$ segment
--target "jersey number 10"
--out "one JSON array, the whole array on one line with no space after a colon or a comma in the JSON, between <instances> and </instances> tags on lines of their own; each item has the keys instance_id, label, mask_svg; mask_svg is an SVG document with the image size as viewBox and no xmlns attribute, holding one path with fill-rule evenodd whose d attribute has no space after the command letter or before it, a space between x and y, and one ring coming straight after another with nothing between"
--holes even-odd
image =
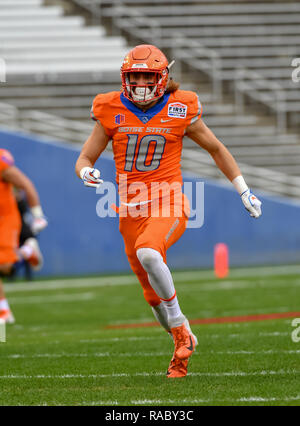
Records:
<instances>
[{"instance_id":1,"label":"jersey number 10","mask_svg":"<svg viewBox=\"0 0 300 426\"><path fill-rule=\"evenodd\" d=\"M156 170L159 166L165 148L166 140L162 135L147 135L141 138L137 154L135 158L138 142L139 135L133 134L127 135L128 139L125 162L124 170L130 172L132 171L133 165L135 160L135 164L136 170L143 172ZM152 156L151 161L149 158L146 165L148 153L151 142L155 143L155 145Z\"/></svg>"}]
</instances>

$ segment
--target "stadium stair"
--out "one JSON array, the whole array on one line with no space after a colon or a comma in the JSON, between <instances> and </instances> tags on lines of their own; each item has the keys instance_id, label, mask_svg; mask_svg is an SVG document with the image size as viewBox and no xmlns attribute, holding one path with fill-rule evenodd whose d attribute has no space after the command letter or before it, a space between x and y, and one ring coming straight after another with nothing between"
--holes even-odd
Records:
<instances>
[{"instance_id":1,"label":"stadium stair","mask_svg":"<svg viewBox=\"0 0 300 426\"><path fill-rule=\"evenodd\" d=\"M165 0L135 0L112 2L107 0L95 1L99 6L100 16L98 21L84 4L91 3L81 0L57 1L27 0L0 0L0 57L7 61L7 83L1 86L0 101L4 106L10 104L23 114L23 120L19 120L20 125L37 133L54 135L65 140L70 138L70 132L63 132L64 118L67 127L82 125L82 132L76 141L82 141L93 125L89 120L89 111L95 94L120 88L119 64L130 47L138 42L153 42L165 50L169 58L177 58L177 64L174 68L175 78L178 74L183 89L196 91L203 105L203 118L206 123L231 151L242 166L242 170L253 187L260 187L259 176L267 176L266 191L300 197L300 166L300 143L299 130L296 126L300 109L300 94L291 79L291 57L300 56L300 5L294 1L263 2L242 0L236 4L226 0ZM244 67L258 73L263 78L277 82L285 98L285 106L288 116L288 126L286 130L278 130L275 116L267 104L262 104L260 100L246 95L244 108L240 110L235 103L233 82L238 67ZM185 138L182 164L184 170L225 181L208 155L200 151L191 140ZM216 98L210 77L211 65L209 60L192 56L190 43L211 49L222 62L219 77L222 83L222 97ZM145 31L145 18L157 32L157 40L151 38L153 33ZM259 92L263 98L272 100L272 93L267 86ZM286 183L288 179L292 179L295 188L290 193ZM38 123L47 117L51 125ZM57 129L52 131L56 121Z\"/></svg>"},{"instance_id":2,"label":"stadium stair","mask_svg":"<svg viewBox=\"0 0 300 426\"><path fill-rule=\"evenodd\" d=\"M110 19L112 25L117 25L129 41L145 41L145 20L150 20L149 28L157 30L157 44L188 66L188 70L194 70L203 76L212 73L212 65L206 57L197 57L196 45L210 49L221 62L219 76L227 102L204 103L204 119L214 132L232 151L238 161L255 166L259 166L296 176L300 175L299 159L300 136L299 131L300 91L291 78L292 71L291 62L293 58L300 57L300 3L293 1L265 1L241 0L237 2L222 0L182 0L151 1L147 0L130 0L118 2L122 7L117 8L105 0L102 3L103 15ZM259 89L246 94L246 108L239 112L234 105L235 88L233 83L238 69L246 69L255 73ZM276 95L284 100L276 102L276 108L285 111L287 116L287 129L278 129L272 120L274 108L274 95L272 82L278 85ZM272 83L264 87L265 81ZM210 117L207 113L212 112L214 117ZM187 145L193 149L191 141ZM199 89L200 100L202 92Z\"/></svg>"}]
</instances>

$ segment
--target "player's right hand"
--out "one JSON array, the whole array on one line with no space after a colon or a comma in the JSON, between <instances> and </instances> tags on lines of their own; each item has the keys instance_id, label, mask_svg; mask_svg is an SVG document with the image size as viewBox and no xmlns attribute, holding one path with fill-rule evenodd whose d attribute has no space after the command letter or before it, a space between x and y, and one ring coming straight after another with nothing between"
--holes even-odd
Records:
<instances>
[{"instance_id":1,"label":"player's right hand","mask_svg":"<svg viewBox=\"0 0 300 426\"><path fill-rule=\"evenodd\" d=\"M100 179L100 171L97 169L89 167L84 167L80 172L80 176L83 181L85 186L89 187L98 188L103 182L104 181Z\"/></svg>"},{"instance_id":2,"label":"player's right hand","mask_svg":"<svg viewBox=\"0 0 300 426\"><path fill-rule=\"evenodd\" d=\"M31 228L34 235L36 235L46 228L48 226L48 222L45 216L44 215L42 208L39 204L31 208L31 213L33 217L32 223L31 224Z\"/></svg>"},{"instance_id":3,"label":"player's right hand","mask_svg":"<svg viewBox=\"0 0 300 426\"><path fill-rule=\"evenodd\" d=\"M45 217L41 217L39 218L34 218L32 222L31 227L33 234L36 235L38 234L48 226L48 222L46 218Z\"/></svg>"}]
</instances>

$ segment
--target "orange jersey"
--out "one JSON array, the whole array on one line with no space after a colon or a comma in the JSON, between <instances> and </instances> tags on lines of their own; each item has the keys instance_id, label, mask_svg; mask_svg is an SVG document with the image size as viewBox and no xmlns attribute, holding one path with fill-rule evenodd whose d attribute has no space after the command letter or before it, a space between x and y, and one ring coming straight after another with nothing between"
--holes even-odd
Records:
<instances>
[{"instance_id":1,"label":"orange jersey","mask_svg":"<svg viewBox=\"0 0 300 426\"><path fill-rule=\"evenodd\" d=\"M151 108L144 112L125 97L122 92L111 92L104 94L100 94L94 99L91 116L95 121L99 121L107 134L112 140L113 151L117 174L117 181L121 198L125 195L128 201L132 201L136 194L135 187L143 193L139 200L151 200L150 190L151 184L165 182L169 184L176 182L182 187L182 179L180 166L182 147L182 141L186 127L201 117L202 109L197 94L190 91L178 90L170 94L166 94ZM143 192L142 187L147 188L147 192Z\"/></svg>"},{"instance_id":2,"label":"orange jersey","mask_svg":"<svg viewBox=\"0 0 300 426\"><path fill-rule=\"evenodd\" d=\"M21 227L21 220L15 197L14 197L12 185L2 179L2 175L3 171L14 165L14 160L11 154L7 151L3 149L0 149L0 264L13 263L18 260L17 250L19 243L19 235Z\"/></svg>"},{"instance_id":3,"label":"orange jersey","mask_svg":"<svg viewBox=\"0 0 300 426\"><path fill-rule=\"evenodd\" d=\"M11 184L6 182L2 179L2 175L3 171L14 165L14 159L8 151L4 149L0 149L0 219L4 217L15 215L15 213L17 210L17 206L15 198L13 193L13 189Z\"/></svg>"}]
</instances>

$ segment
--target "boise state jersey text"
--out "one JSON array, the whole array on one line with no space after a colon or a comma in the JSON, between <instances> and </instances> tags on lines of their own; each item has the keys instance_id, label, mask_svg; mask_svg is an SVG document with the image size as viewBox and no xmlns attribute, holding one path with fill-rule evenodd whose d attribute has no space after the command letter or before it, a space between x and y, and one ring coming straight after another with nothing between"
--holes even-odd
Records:
<instances>
[{"instance_id":1,"label":"boise state jersey text","mask_svg":"<svg viewBox=\"0 0 300 426\"><path fill-rule=\"evenodd\" d=\"M120 92L111 92L104 94L99 94L94 100L91 112L92 119L100 122L106 133L112 140L112 144L117 173L117 181L119 184L119 176L126 174L128 185L135 182L144 182L147 186L154 182L166 182L170 184L174 182L182 182L180 166L182 143L186 127L201 117L202 108L196 93L189 91L178 90L173 93L167 93L152 107L145 112L130 101Z\"/></svg>"}]
</instances>

